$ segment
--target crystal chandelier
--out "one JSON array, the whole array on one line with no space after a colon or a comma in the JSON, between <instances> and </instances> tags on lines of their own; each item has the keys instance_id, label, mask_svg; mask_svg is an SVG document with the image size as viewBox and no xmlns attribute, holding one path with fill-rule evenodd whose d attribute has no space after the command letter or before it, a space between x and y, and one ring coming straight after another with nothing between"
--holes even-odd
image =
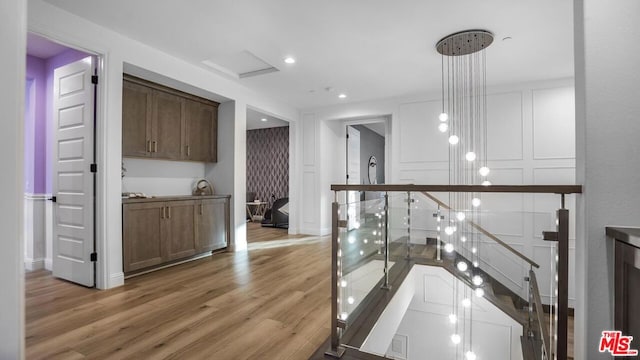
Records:
<instances>
[{"instance_id":1,"label":"crystal chandelier","mask_svg":"<svg viewBox=\"0 0 640 360\"><path fill-rule=\"evenodd\" d=\"M490 185L489 177L490 171L487 162L487 141L486 60L485 50L493 41L493 34L485 30L468 30L446 36L436 44L436 48L442 59L442 111L439 117L438 130L448 136L449 150L449 185ZM467 223L471 221L477 224L481 222L480 216L481 196L473 193L449 193L450 209L444 229L445 235L441 237L446 243L445 250L450 253L456 252L455 265L459 272L470 280L474 287L473 291L454 279L452 311L448 318L453 328L451 338L452 343L457 346L457 354L464 354L465 360L475 360L476 356L473 350L472 333L473 293L477 297L484 296L483 279L478 270L480 237Z\"/></svg>"}]
</instances>

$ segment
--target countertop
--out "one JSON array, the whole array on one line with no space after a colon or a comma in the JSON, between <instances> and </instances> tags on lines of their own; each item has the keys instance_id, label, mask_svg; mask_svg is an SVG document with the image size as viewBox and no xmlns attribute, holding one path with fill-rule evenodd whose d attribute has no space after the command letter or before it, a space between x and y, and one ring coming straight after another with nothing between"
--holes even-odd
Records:
<instances>
[{"instance_id":1,"label":"countertop","mask_svg":"<svg viewBox=\"0 0 640 360\"><path fill-rule=\"evenodd\" d=\"M606 227L606 235L615 239L623 242L638 248L640 248L640 228L618 227Z\"/></svg>"},{"instance_id":2,"label":"countertop","mask_svg":"<svg viewBox=\"0 0 640 360\"><path fill-rule=\"evenodd\" d=\"M214 195L195 195L161 196L156 196L148 198L122 198L122 204L139 203L148 202L171 201L188 200L207 199L211 199L230 198L230 195L221 195L218 194Z\"/></svg>"}]
</instances>

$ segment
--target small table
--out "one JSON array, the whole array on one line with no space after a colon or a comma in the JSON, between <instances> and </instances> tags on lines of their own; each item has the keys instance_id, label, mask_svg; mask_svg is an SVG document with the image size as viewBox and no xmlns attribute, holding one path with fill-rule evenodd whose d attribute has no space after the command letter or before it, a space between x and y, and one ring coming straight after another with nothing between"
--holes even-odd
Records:
<instances>
[{"instance_id":1,"label":"small table","mask_svg":"<svg viewBox=\"0 0 640 360\"><path fill-rule=\"evenodd\" d=\"M263 220L265 212L266 212L268 203L266 202L252 202L246 202L246 210L252 222L259 221Z\"/></svg>"}]
</instances>

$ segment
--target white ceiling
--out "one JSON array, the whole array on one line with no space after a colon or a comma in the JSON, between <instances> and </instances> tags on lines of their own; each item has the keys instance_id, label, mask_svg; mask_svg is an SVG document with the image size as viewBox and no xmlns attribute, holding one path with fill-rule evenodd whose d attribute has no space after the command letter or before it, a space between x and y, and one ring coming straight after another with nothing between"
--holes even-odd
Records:
<instances>
[{"instance_id":1,"label":"white ceiling","mask_svg":"<svg viewBox=\"0 0 640 360\"><path fill-rule=\"evenodd\" d=\"M249 53L280 71L236 80L249 87L300 108L312 107L401 96L439 89L441 58L434 48L437 41L448 34L467 29L485 29L495 33L496 40L487 51L487 82L492 85L560 78L573 76L573 37L572 0L541 0L531 1L491 0L481 1L459 0L440 1L432 0L305 0L195 0L183 1L161 0L46 0L52 4L210 70L233 78L238 71L215 69L202 61L233 58L234 54ZM287 65L281 60L290 55L298 59L294 65ZM341 100L336 97L342 91L349 96Z\"/></svg>"},{"instance_id":2,"label":"white ceiling","mask_svg":"<svg viewBox=\"0 0 640 360\"><path fill-rule=\"evenodd\" d=\"M246 115L246 122L247 130L253 130L258 129L280 127L285 126L289 126L288 122L272 116L268 115L256 110L249 108ZM262 121L262 119L266 119L266 121Z\"/></svg>"}]
</instances>

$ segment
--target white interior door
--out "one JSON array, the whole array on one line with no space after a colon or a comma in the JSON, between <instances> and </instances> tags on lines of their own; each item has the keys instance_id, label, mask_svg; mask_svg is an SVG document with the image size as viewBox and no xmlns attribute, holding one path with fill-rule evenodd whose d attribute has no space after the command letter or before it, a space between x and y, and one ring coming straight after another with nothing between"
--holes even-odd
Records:
<instances>
[{"instance_id":1,"label":"white interior door","mask_svg":"<svg viewBox=\"0 0 640 360\"><path fill-rule=\"evenodd\" d=\"M347 184L361 184L360 167L360 131L351 126L347 126ZM348 231L358 226L357 223L360 216L360 193L356 191L349 191L347 195L348 209Z\"/></svg>"},{"instance_id":2,"label":"white interior door","mask_svg":"<svg viewBox=\"0 0 640 360\"><path fill-rule=\"evenodd\" d=\"M95 60L92 56L54 70L54 105L53 180L53 194L55 198L53 209L53 246L52 267L53 275L82 285L91 287L95 285L95 267L90 255L94 252L94 174L91 170L91 166L94 162L94 129L95 85L91 82L95 66Z\"/></svg>"}]
</instances>

